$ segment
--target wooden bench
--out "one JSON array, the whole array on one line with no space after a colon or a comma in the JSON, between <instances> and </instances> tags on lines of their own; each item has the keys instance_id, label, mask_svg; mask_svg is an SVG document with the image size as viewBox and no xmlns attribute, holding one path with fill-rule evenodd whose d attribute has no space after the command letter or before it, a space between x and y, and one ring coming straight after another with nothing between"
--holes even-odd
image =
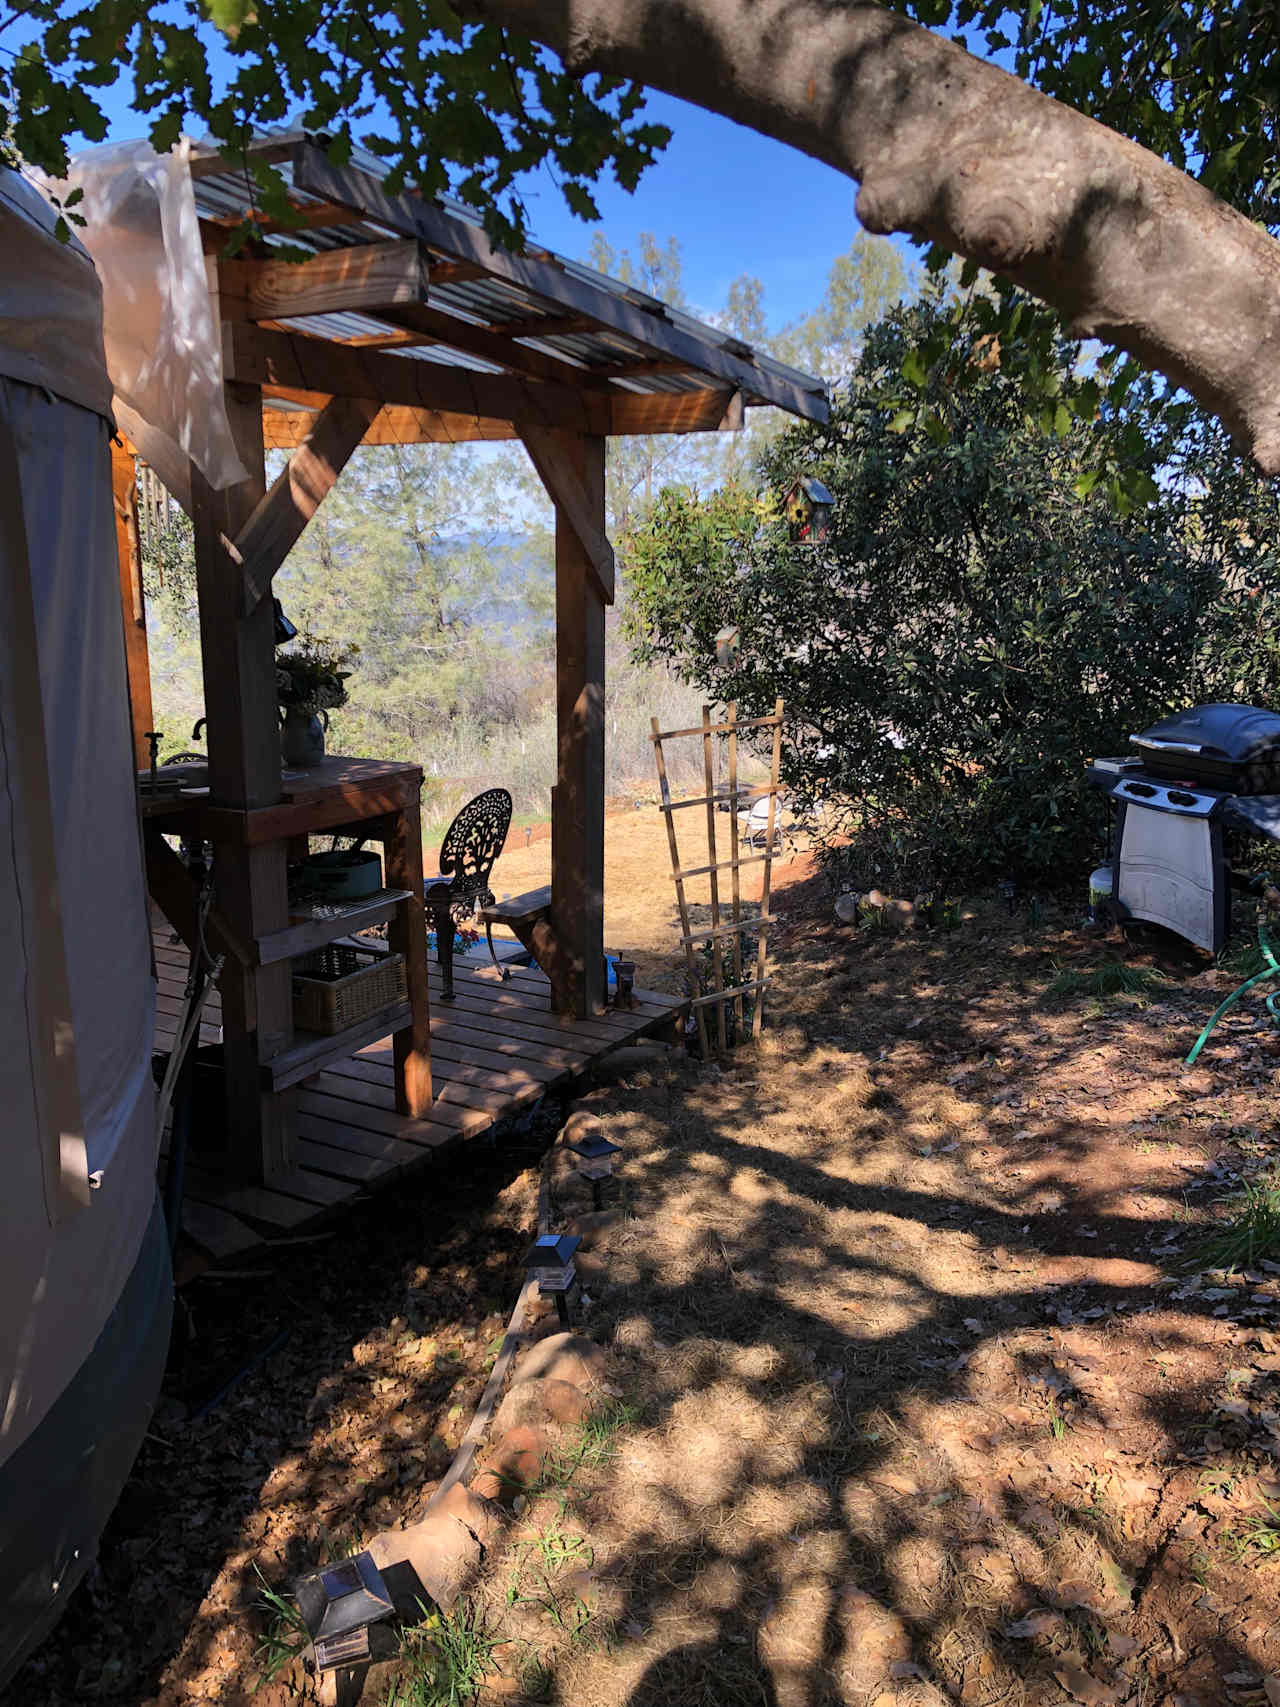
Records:
<instances>
[{"instance_id":1,"label":"wooden bench","mask_svg":"<svg viewBox=\"0 0 1280 1707\"><path fill-rule=\"evenodd\" d=\"M554 931L551 920L552 889L547 886L496 902L478 909L478 916L485 926L487 939L492 953L492 927L495 923L506 925L532 957L551 983L552 1006L560 1010L562 1006L558 996L567 986L565 956ZM505 981L510 975L504 966L500 974Z\"/></svg>"}]
</instances>

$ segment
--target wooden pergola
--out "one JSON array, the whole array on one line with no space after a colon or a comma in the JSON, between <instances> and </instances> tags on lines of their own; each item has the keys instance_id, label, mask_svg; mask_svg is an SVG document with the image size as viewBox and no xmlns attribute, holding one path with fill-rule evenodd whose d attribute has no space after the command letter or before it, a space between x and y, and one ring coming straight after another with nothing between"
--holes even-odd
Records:
<instances>
[{"instance_id":1,"label":"wooden pergola","mask_svg":"<svg viewBox=\"0 0 1280 1707\"><path fill-rule=\"evenodd\" d=\"M116 465L118 529L134 726L141 768L152 721L131 450L147 460L194 521L210 789L198 826L217 843L217 912L212 928L228 957L220 983L232 1176L269 1183L294 1168L294 1085L310 1062L292 1027L289 950L301 940L286 901L286 859L311 831L356 821L384 841L388 876L409 896L389 919L390 936L411 965L410 1014L395 1036L398 1108L418 1117L432 1104L417 768L334 759L331 773L287 794L281 778L271 580L358 445L520 439L555 506L558 766L552 797L552 880L549 914L540 921L555 1011L586 1021L603 1010L604 690L605 608L614 599L615 565L605 521L605 442L608 436L734 430L757 404L821 421L828 411L823 385L648 296L540 249L514 255L495 246L465 210L386 190L373 163L338 167L303 137L266 139L257 150L284 171L301 228L284 230L259 220L259 237L232 259L221 253L252 199L243 166L200 154L191 163L216 317L221 321L227 416L248 481L220 492L140 426ZM194 892L159 831L181 827L157 811L147 840L153 895L188 942L194 935ZM286 468L267 486L266 450L288 450ZM272 252L282 240L312 251L307 260L281 260Z\"/></svg>"}]
</instances>

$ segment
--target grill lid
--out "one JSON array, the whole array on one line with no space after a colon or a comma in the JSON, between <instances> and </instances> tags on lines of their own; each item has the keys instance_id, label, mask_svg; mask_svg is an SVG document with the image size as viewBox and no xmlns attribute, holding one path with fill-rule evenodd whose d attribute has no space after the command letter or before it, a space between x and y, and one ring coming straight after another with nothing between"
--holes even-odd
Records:
<instances>
[{"instance_id":1,"label":"grill lid","mask_svg":"<svg viewBox=\"0 0 1280 1707\"><path fill-rule=\"evenodd\" d=\"M1141 750L1167 754L1170 758L1185 755L1232 765L1246 763L1264 750L1280 745L1280 715L1262 708L1226 702L1214 702L1175 713L1129 740Z\"/></svg>"}]
</instances>

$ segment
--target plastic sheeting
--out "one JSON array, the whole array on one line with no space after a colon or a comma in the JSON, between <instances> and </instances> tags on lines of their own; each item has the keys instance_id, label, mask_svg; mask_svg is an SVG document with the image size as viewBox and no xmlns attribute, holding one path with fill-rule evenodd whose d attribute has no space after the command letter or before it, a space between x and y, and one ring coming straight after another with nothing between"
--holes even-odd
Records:
<instances>
[{"instance_id":1,"label":"plastic sheeting","mask_svg":"<svg viewBox=\"0 0 1280 1707\"><path fill-rule=\"evenodd\" d=\"M162 157L146 142L127 142L87 150L74 157L60 195L79 187L85 194L77 209L87 221L80 234L102 281L106 359L117 400L165 439L172 457L189 457L216 490L248 478L235 449L224 405L220 329L213 314L185 141Z\"/></svg>"},{"instance_id":2,"label":"plastic sheeting","mask_svg":"<svg viewBox=\"0 0 1280 1707\"><path fill-rule=\"evenodd\" d=\"M4 1173L0 1201L0 1464L31 1435L94 1347L137 1260L155 1191L155 1097L149 1069L154 1020L148 913L139 841L122 635L109 448L108 388L97 326L98 288L84 257L40 231L9 179L0 174L0 304L7 313L45 268L65 285L58 324L86 328L79 349L40 348L41 377L32 374L30 339L1 343L0 388L6 525L0 531L0 606L26 609L35 637L19 661L13 623L0 624L0 1105L3 1111ZM65 958L74 1049L57 1052L74 1066L85 1165L101 1179L76 1207L49 1215L49 1145L31 1030L31 994L53 946ZM49 829L58 918L33 905L31 824L37 811ZM44 724L44 776L32 782L28 732L36 692ZM97 401L96 409L64 400L74 389ZM32 278L13 277L29 261Z\"/></svg>"},{"instance_id":3,"label":"plastic sheeting","mask_svg":"<svg viewBox=\"0 0 1280 1707\"><path fill-rule=\"evenodd\" d=\"M39 192L11 170L0 172L0 231L4 232L3 267L0 271L0 374L40 387L105 416L110 413L111 393L103 349L101 291L90 257L76 238L62 244L53 237L56 215Z\"/></svg>"}]
</instances>

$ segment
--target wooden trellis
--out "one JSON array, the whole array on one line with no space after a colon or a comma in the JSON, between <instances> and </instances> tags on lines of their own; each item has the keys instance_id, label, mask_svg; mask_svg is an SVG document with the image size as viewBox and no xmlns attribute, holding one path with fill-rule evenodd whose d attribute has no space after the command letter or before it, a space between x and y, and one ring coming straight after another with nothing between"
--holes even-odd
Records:
<instances>
[{"instance_id":1,"label":"wooden trellis","mask_svg":"<svg viewBox=\"0 0 1280 1707\"><path fill-rule=\"evenodd\" d=\"M650 719L663 813L665 818L694 1011L704 1056L711 1050L705 1009L716 1008L718 1051L728 1051L726 1003L733 1002L737 1036L742 1037L744 1015L743 996L753 993L752 1035L759 1036L766 975L767 929L774 919L769 910L772 857L777 823L778 782L784 702L778 699L773 715L739 723L736 704L729 705L725 721L713 723L710 707L703 707L701 726L661 732L656 718ZM703 744L705 795L672 800L662 742L700 736ZM741 731L772 728L772 759L768 786L738 788L738 739ZM686 869L681 866L674 815L678 810L705 807L708 864ZM764 851L742 856L738 813L741 805L769 799ZM701 876L709 877L711 920L707 930L691 929L685 882ZM742 918L740 867L758 863L764 864L759 917ZM716 794L713 738L727 738L728 795ZM716 810L726 797L729 808L730 859L720 860L717 851ZM744 981L742 933L758 928L756 977ZM711 943L713 989L705 992L694 944ZM729 918L723 919L719 877L726 871L730 877ZM724 938L730 938L731 983L725 983Z\"/></svg>"}]
</instances>

